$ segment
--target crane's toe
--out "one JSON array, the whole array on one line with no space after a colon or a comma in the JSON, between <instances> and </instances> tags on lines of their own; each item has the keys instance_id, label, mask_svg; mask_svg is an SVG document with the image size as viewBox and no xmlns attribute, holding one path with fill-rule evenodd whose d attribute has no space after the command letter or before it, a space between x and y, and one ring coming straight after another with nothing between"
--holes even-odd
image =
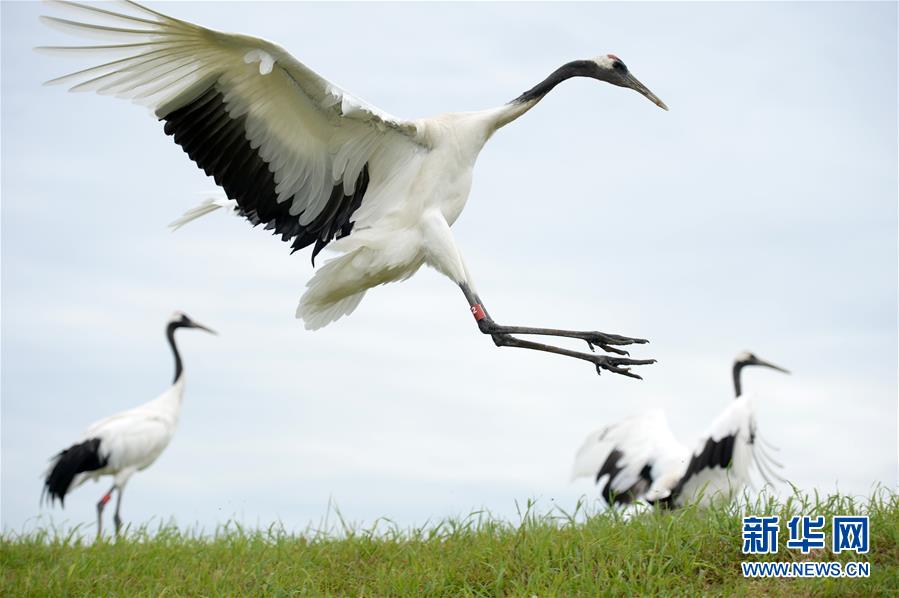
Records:
<instances>
[{"instance_id":1,"label":"crane's toe","mask_svg":"<svg viewBox=\"0 0 899 598\"><path fill-rule=\"evenodd\" d=\"M647 344L650 342L646 339L622 336L623 335L609 334L596 331L592 331L585 334L584 340L591 345L618 345L643 344Z\"/></svg>"},{"instance_id":2,"label":"crane's toe","mask_svg":"<svg viewBox=\"0 0 899 598\"><path fill-rule=\"evenodd\" d=\"M616 348L610 345L603 343L596 343L596 346L598 346L604 351L608 353L612 353L625 356L630 356L629 352L625 350ZM595 347L594 342L591 342L591 340L586 340L591 352L595 352Z\"/></svg>"},{"instance_id":3,"label":"crane's toe","mask_svg":"<svg viewBox=\"0 0 899 598\"><path fill-rule=\"evenodd\" d=\"M656 363L656 359L637 359L623 358L600 355L596 355L590 360L595 364L598 374L601 374L603 369L614 373L633 378L642 380L641 376L631 371L630 367L623 366L648 365Z\"/></svg>"}]
</instances>

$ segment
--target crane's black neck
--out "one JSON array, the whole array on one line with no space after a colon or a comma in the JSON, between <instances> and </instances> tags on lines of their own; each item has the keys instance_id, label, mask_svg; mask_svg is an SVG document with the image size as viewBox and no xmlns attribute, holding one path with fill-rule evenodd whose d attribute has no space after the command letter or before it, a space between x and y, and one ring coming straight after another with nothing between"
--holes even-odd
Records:
<instances>
[{"instance_id":1,"label":"crane's black neck","mask_svg":"<svg viewBox=\"0 0 899 598\"><path fill-rule=\"evenodd\" d=\"M541 82L509 103L524 103L540 99L547 94L560 83L570 78L580 76L598 78L599 67L594 61L588 60L577 60L565 64L557 69Z\"/></svg>"},{"instance_id":2,"label":"crane's black neck","mask_svg":"<svg viewBox=\"0 0 899 598\"><path fill-rule=\"evenodd\" d=\"M167 325L166 334L174 356L175 362L175 371L173 383L177 382L181 376L183 371L183 367L181 357L176 344L174 336L175 330L182 326L176 322L172 322Z\"/></svg>"},{"instance_id":3,"label":"crane's black neck","mask_svg":"<svg viewBox=\"0 0 899 598\"><path fill-rule=\"evenodd\" d=\"M741 396L742 389L741 388L741 374L742 368L749 364L745 363L747 362L738 361L734 363L733 370L733 379L735 391L735 397L738 398Z\"/></svg>"}]
</instances>

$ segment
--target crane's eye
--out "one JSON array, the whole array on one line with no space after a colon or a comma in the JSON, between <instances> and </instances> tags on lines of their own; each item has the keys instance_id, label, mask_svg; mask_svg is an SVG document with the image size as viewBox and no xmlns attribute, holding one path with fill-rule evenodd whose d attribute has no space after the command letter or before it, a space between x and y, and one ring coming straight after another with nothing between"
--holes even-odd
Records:
<instances>
[{"instance_id":1,"label":"crane's eye","mask_svg":"<svg viewBox=\"0 0 899 598\"><path fill-rule=\"evenodd\" d=\"M617 70L622 72L627 71L627 68L623 62L619 60L615 60L613 63L613 68Z\"/></svg>"}]
</instances>

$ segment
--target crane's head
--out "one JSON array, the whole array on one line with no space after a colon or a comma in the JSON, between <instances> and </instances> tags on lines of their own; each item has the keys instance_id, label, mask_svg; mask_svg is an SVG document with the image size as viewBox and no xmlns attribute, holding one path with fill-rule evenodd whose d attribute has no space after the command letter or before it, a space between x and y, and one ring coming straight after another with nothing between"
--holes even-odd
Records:
<instances>
[{"instance_id":1,"label":"crane's head","mask_svg":"<svg viewBox=\"0 0 899 598\"><path fill-rule=\"evenodd\" d=\"M735 369L747 366L764 366L787 374L791 373L785 369L760 359L752 353L747 351L742 353L736 357L734 365Z\"/></svg>"},{"instance_id":2,"label":"crane's head","mask_svg":"<svg viewBox=\"0 0 899 598\"><path fill-rule=\"evenodd\" d=\"M733 367L733 381L735 389L735 394L738 399L742 395L741 376L742 369L746 366L764 366L787 374L791 373L785 369L760 359L752 353L747 351L740 354L736 357Z\"/></svg>"},{"instance_id":3,"label":"crane's head","mask_svg":"<svg viewBox=\"0 0 899 598\"><path fill-rule=\"evenodd\" d=\"M217 334L215 331L194 321L186 314L177 310L172 315L169 321L169 326L173 329L182 328L194 328L206 331L212 334Z\"/></svg>"},{"instance_id":4,"label":"crane's head","mask_svg":"<svg viewBox=\"0 0 899 598\"><path fill-rule=\"evenodd\" d=\"M613 54L607 54L596 57L591 61L596 64L595 72L591 74L592 77L615 85L632 89L638 92L661 108L667 111L668 107L630 72L627 67L620 58Z\"/></svg>"}]
</instances>

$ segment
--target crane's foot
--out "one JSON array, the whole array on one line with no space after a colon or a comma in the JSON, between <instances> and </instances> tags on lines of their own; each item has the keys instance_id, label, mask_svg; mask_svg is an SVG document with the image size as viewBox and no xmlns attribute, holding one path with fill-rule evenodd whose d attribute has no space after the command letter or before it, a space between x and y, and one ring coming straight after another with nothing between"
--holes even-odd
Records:
<instances>
[{"instance_id":1,"label":"crane's foot","mask_svg":"<svg viewBox=\"0 0 899 598\"><path fill-rule=\"evenodd\" d=\"M640 375L632 372L629 366L646 365L656 363L655 359L633 359L626 357L618 357L606 355L598 355L594 353L584 353L541 343L520 339L507 333L496 333L491 335L494 342L498 347L515 347L548 352L580 359L594 364L598 375L604 370L621 375L637 379L643 379Z\"/></svg>"},{"instance_id":2,"label":"crane's foot","mask_svg":"<svg viewBox=\"0 0 899 598\"><path fill-rule=\"evenodd\" d=\"M497 325L490 317L484 317L477 322L481 332L492 335L501 334L518 334L550 336L579 339L586 342L591 351L595 351L595 347L600 347L603 351L620 355L630 355L627 351L615 347L636 344L646 344L650 341L645 339L605 333L596 331L579 331L545 328Z\"/></svg>"},{"instance_id":3,"label":"crane's foot","mask_svg":"<svg viewBox=\"0 0 899 598\"><path fill-rule=\"evenodd\" d=\"M499 325L492 319L479 298L464 281L459 285L468 302L470 310L476 321L480 331L491 336L498 347L504 346L522 348L558 354L591 362L600 374L604 370L636 379L643 379L631 371L630 366L655 364L654 359L630 359L627 351L618 347L634 344L648 344L646 339L629 337L595 331L581 331L547 328ZM578 339L586 342L591 352L585 353L551 345L520 339L517 335L536 335ZM612 353L623 357L595 354L596 346L608 353Z\"/></svg>"}]
</instances>

